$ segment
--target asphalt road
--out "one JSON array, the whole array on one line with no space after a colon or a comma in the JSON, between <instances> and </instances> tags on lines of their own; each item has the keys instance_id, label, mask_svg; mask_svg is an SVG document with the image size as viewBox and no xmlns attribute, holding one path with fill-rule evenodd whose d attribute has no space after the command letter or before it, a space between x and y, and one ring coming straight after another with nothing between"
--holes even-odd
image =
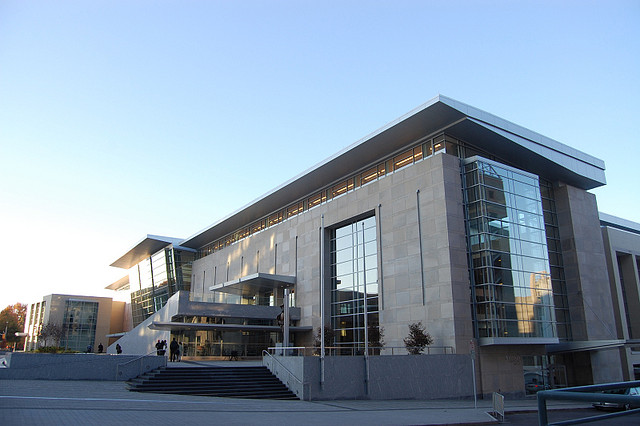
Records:
<instances>
[{"instance_id":1,"label":"asphalt road","mask_svg":"<svg viewBox=\"0 0 640 426\"><path fill-rule=\"evenodd\" d=\"M575 419L596 416L608 413L592 408L586 408L584 409L559 410L549 411L548 419L549 423ZM538 425L538 414L537 413L507 413L503 424L516 425ZM587 423L585 424L602 425L631 426L636 426L640 425L640 413L636 413L616 418Z\"/></svg>"}]
</instances>

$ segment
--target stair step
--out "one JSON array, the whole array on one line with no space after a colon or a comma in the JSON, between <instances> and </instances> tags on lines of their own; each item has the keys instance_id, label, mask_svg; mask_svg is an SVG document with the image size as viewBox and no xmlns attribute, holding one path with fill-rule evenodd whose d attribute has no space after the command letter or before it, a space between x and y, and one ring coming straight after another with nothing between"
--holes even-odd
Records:
<instances>
[{"instance_id":1,"label":"stair step","mask_svg":"<svg viewBox=\"0 0 640 426\"><path fill-rule=\"evenodd\" d=\"M127 386L130 391L172 394L241 398L270 399L299 399L284 384L265 367L163 367L126 381Z\"/></svg>"}]
</instances>

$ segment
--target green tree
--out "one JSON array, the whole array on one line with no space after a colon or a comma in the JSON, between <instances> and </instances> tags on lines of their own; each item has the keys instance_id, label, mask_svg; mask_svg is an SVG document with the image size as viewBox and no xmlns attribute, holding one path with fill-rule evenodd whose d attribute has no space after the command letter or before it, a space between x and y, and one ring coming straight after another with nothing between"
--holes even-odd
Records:
<instances>
[{"instance_id":1,"label":"green tree","mask_svg":"<svg viewBox=\"0 0 640 426\"><path fill-rule=\"evenodd\" d=\"M5 333L6 329L6 334L0 343L0 347L6 347L13 346L15 343L20 341L20 338L15 336L15 332L23 332L24 330L26 311L27 306L21 303L17 303L13 305L9 305L0 312L0 332Z\"/></svg>"},{"instance_id":2,"label":"green tree","mask_svg":"<svg viewBox=\"0 0 640 426\"><path fill-rule=\"evenodd\" d=\"M405 346L407 350L410 354L421 354L425 347L433 343L433 339L430 334L426 332L425 327L420 322L409 324L409 333L407 337L403 339Z\"/></svg>"}]
</instances>

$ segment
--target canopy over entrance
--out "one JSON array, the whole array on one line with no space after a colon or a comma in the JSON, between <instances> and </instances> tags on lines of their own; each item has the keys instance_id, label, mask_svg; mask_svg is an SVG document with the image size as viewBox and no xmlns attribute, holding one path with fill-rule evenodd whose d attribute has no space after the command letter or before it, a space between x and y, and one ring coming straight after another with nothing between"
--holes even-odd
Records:
<instances>
[{"instance_id":1,"label":"canopy over entrance","mask_svg":"<svg viewBox=\"0 0 640 426\"><path fill-rule=\"evenodd\" d=\"M173 332L190 330L201 331L215 330L220 331L263 331L280 332L282 327L274 325L254 325L232 324L220 324L198 323L166 322L157 322L155 321L148 325L148 328L154 330L168 330ZM293 332L305 332L312 331L312 326L291 326L290 329Z\"/></svg>"},{"instance_id":2,"label":"canopy over entrance","mask_svg":"<svg viewBox=\"0 0 640 426\"><path fill-rule=\"evenodd\" d=\"M239 278L239 279L213 285L209 287L209 291L217 291L244 296L248 296L286 288L292 288L296 282L296 277L292 276L280 275L261 273L255 273Z\"/></svg>"}]
</instances>

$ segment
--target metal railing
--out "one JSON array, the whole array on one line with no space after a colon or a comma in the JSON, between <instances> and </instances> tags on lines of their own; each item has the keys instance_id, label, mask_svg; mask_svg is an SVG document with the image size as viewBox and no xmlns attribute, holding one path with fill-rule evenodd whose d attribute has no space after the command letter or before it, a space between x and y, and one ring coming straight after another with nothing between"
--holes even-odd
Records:
<instances>
[{"instance_id":1,"label":"metal railing","mask_svg":"<svg viewBox=\"0 0 640 426\"><path fill-rule=\"evenodd\" d=\"M304 396L310 397L310 384L304 382L299 378L284 365L273 355L266 350L263 350L263 364L274 374L281 380L283 375L281 370L284 370L286 378L283 380L288 388L292 390L301 400L304 400ZM276 349L286 351L301 349L298 347L287 347L285 348L267 348L270 349ZM292 380L298 384L295 386L291 383ZM309 391L305 393L305 387L307 387Z\"/></svg>"},{"instance_id":2,"label":"metal railing","mask_svg":"<svg viewBox=\"0 0 640 426\"><path fill-rule=\"evenodd\" d=\"M319 356L321 349L318 347L290 347L286 348L280 347L268 347L269 354L282 355L285 350L287 356ZM325 347L325 356L363 356L365 351L364 348L333 346L335 347ZM405 355L409 354L408 348L397 346L390 347L386 346L384 347L368 347L368 355L371 356ZM428 346L424 348L423 354L456 354L452 346Z\"/></svg>"},{"instance_id":3,"label":"metal railing","mask_svg":"<svg viewBox=\"0 0 640 426\"><path fill-rule=\"evenodd\" d=\"M224 342L207 342L203 344L198 344L190 342L183 344L183 356L196 357L204 357L208 356L215 357L230 357L234 352L237 356L244 357L260 357L261 353L265 348L265 344L234 343Z\"/></svg>"},{"instance_id":4,"label":"metal railing","mask_svg":"<svg viewBox=\"0 0 640 426\"><path fill-rule=\"evenodd\" d=\"M632 381L628 382L622 382L575 387L543 391L537 392L539 426L556 425L570 425L591 422L633 414L640 413L640 407L632 410L605 414L601 415L552 423L548 423L548 416L546 404L546 400L562 400L586 402L599 403L615 403L624 405L628 404L631 406L639 404L640 397L636 396L607 393L602 393L603 391L619 389L626 389L636 387L640 387L640 381Z\"/></svg>"},{"instance_id":5,"label":"metal railing","mask_svg":"<svg viewBox=\"0 0 640 426\"><path fill-rule=\"evenodd\" d=\"M140 364L137 370L137 374L130 377L136 377L143 373L144 368L143 367L143 361L145 357L152 355L157 355L157 350L153 350L153 351L146 354L141 355L133 359L126 362L117 364L116 369L116 380L119 380L123 374L122 369L126 366L135 362L139 361ZM166 357L162 356L165 360L165 366L166 364ZM147 368L151 368L148 365Z\"/></svg>"}]
</instances>

